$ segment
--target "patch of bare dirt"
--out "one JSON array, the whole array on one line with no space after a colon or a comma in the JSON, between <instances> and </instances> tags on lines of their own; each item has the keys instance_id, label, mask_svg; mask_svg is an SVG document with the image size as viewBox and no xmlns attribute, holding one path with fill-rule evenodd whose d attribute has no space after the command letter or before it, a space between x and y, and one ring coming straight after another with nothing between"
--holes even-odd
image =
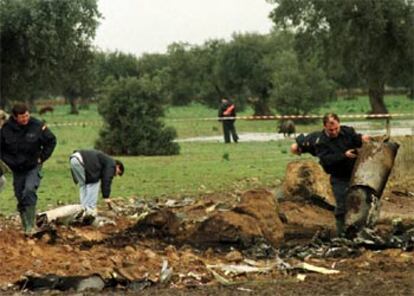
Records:
<instances>
[{"instance_id":1,"label":"patch of bare dirt","mask_svg":"<svg viewBox=\"0 0 414 296\"><path fill-rule=\"evenodd\" d=\"M49 234L38 240L27 240L23 237L17 217L1 218L0 243L0 284L5 293L13 293L9 285L29 275L43 276L47 274L56 274L62 276L99 274L106 280L117 276L131 281L145 279L156 284L140 292L141 295L241 295L384 295L414 295L414 252L392 249L379 251L361 250L361 256L346 258L305 258L304 262L331 270L337 270L338 274L322 274L300 269L287 271L273 264L275 257L264 258L256 257L250 252L245 252L245 247L262 237L274 247L296 241L308 241L318 232L325 231L329 236L334 230L333 211L306 199L288 199L278 202L270 192L262 189L240 194L217 194L200 197L188 203L162 201L157 204L158 211L152 211L143 217L144 209L136 207L137 201L118 201L119 208L130 209L119 214L102 210L102 215L112 218L117 224L95 228L91 226L76 227L70 226L56 226L57 237L53 239ZM390 225L393 219L402 218L407 224L414 221L414 197L410 195L414 190L414 182L405 180L403 185L395 183L384 194L380 225ZM258 268L259 272L227 272L210 266L240 265ZM162 266L166 260L172 276L166 283L160 284ZM286 263L294 266L302 261L295 258L286 258ZM134 295L136 291L122 291ZM107 293L119 293L112 290L106 290ZM204 242L209 246L203 248ZM269 265L274 267L265 270Z\"/></svg>"}]
</instances>

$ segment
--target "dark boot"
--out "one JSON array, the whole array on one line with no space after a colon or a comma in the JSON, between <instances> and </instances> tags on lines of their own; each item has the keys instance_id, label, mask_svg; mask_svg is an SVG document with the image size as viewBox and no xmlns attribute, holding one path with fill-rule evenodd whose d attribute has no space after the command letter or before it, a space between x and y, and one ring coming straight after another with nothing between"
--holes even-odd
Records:
<instances>
[{"instance_id":1,"label":"dark boot","mask_svg":"<svg viewBox=\"0 0 414 296\"><path fill-rule=\"evenodd\" d=\"M35 227L35 219L36 207L34 206L27 206L25 212L26 222L25 235L30 237L36 232Z\"/></svg>"},{"instance_id":2,"label":"dark boot","mask_svg":"<svg viewBox=\"0 0 414 296\"><path fill-rule=\"evenodd\" d=\"M25 210L20 211L19 213L21 220L22 228L24 233L26 232L27 224L27 222Z\"/></svg>"},{"instance_id":3,"label":"dark boot","mask_svg":"<svg viewBox=\"0 0 414 296\"><path fill-rule=\"evenodd\" d=\"M336 219L336 233L338 237L345 237L345 217L343 216L337 216Z\"/></svg>"}]
</instances>

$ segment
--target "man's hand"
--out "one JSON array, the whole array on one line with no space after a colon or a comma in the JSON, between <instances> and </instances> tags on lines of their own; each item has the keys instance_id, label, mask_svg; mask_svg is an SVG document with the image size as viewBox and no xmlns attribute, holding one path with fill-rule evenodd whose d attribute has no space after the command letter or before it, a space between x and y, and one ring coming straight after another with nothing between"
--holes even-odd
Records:
<instances>
[{"instance_id":1,"label":"man's hand","mask_svg":"<svg viewBox=\"0 0 414 296\"><path fill-rule=\"evenodd\" d=\"M112 210L113 209L112 204L112 202L110 198L105 198L104 200L109 210Z\"/></svg>"},{"instance_id":2,"label":"man's hand","mask_svg":"<svg viewBox=\"0 0 414 296\"><path fill-rule=\"evenodd\" d=\"M362 140L363 142L367 142L371 141L371 137L368 135L364 134L363 136L362 134Z\"/></svg>"},{"instance_id":3,"label":"man's hand","mask_svg":"<svg viewBox=\"0 0 414 296\"><path fill-rule=\"evenodd\" d=\"M345 156L348 158L355 158L357 157L357 153L356 149L350 149L345 152Z\"/></svg>"},{"instance_id":4,"label":"man's hand","mask_svg":"<svg viewBox=\"0 0 414 296\"><path fill-rule=\"evenodd\" d=\"M291 145L290 149L292 154L299 155L301 155L301 149L299 147L297 143L295 143Z\"/></svg>"}]
</instances>

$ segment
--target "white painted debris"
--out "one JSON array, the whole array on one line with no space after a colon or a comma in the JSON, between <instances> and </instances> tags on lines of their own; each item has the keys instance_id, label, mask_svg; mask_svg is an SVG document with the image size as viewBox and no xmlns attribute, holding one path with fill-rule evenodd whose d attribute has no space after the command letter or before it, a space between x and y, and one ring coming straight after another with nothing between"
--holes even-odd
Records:
<instances>
[{"instance_id":1,"label":"white painted debris","mask_svg":"<svg viewBox=\"0 0 414 296\"><path fill-rule=\"evenodd\" d=\"M79 204L73 205L68 205L60 207L37 214L37 218L36 218L38 226L46 224L56 222L54 223L68 224L73 221L82 217L85 211L84 207Z\"/></svg>"},{"instance_id":2,"label":"white painted debris","mask_svg":"<svg viewBox=\"0 0 414 296\"><path fill-rule=\"evenodd\" d=\"M248 273L265 273L271 271L276 265L275 263L271 264L271 265L263 267L256 267L244 264L237 265L235 264L229 264L207 265L208 270L209 269L218 269L222 270L225 274L226 275L232 274L234 275L238 275Z\"/></svg>"},{"instance_id":3,"label":"white painted debris","mask_svg":"<svg viewBox=\"0 0 414 296\"><path fill-rule=\"evenodd\" d=\"M167 260L163 260L163 262L160 274L160 283L167 283L171 278L173 270L172 268L168 268L168 262Z\"/></svg>"},{"instance_id":4,"label":"white painted debris","mask_svg":"<svg viewBox=\"0 0 414 296\"><path fill-rule=\"evenodd\" d=\"M340 273L340 271L332 269L328 269L323 267L320 267L303 262L293 267L298 268L302 269L319 273L324 274L336 274Z\"/></svg>"},{"instance_id":5,"label":"white painted debris","mask_svg":"<svg viewBox=\"0 0 414 296\"><path fill-rule=\"evenodd\" d=\"M231 285L233 282L227 279L216 272L212 269L207 267L208 269L213 275L216 280L223 285Z\"/></svg>"}]
</instances>

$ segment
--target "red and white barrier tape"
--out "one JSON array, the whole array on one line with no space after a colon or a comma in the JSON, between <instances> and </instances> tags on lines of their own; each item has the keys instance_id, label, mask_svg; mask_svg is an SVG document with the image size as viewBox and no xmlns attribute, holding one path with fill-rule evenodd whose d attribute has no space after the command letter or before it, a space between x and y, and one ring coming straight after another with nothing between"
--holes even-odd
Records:
<instances>
[{"instance_id":1,"label":"red and white barrier tape","mask_svg":"<svg viewBox=\"0 0 414 296\"><path fill-rule=\"evenodd\" d=\"M230 120L284 120L289 119L293 120L300 119L322 119L324 115L270 115L268 116L247 116L225 117L216 117L194 118L167 118L166 121L207 121ZM346 118L352 118L375 119L382 119L404 117L414 117L414 113L395 113L391 114L357 114L349 115L345 114L341 115L338 115L341 119ZM49 123L48 126L100 126L104 123L96 121L91 122L75 122Z\"/></svg>"},{"instance_id":2,"label":"red and white barrier tape","mask_svg":"<svg viewBox=\"0 0 414 296\"><path fill-rule=\"evenodd\" d=\"M324 115L271 115L267 116L247 116L225 117L217 117L195 118L172 118L167 120L174 121L202 121L233 120L237 119L238 120L278 120L293 119L291 120L300 119L322 119ZM391 114L369 114L337 115L341 118L353 118L376 119L383 119L399 117L414 117L414 113L395 113Z\"/></svg>"},{"instance_id":3,"label":"red and white barrier tape","mask_svg":"<svg viewBox=\"0 0 414 296\"><path fill-rule=\"evenodd\" d=\"M63 122L59 123L57 122L51 123L47 123L47 126L51 127L64 126L83 126L81 127L89 126L101 126L102 124L102 122L95 121L92 121L88 122Z\"/></svg>"}]
</instances>

